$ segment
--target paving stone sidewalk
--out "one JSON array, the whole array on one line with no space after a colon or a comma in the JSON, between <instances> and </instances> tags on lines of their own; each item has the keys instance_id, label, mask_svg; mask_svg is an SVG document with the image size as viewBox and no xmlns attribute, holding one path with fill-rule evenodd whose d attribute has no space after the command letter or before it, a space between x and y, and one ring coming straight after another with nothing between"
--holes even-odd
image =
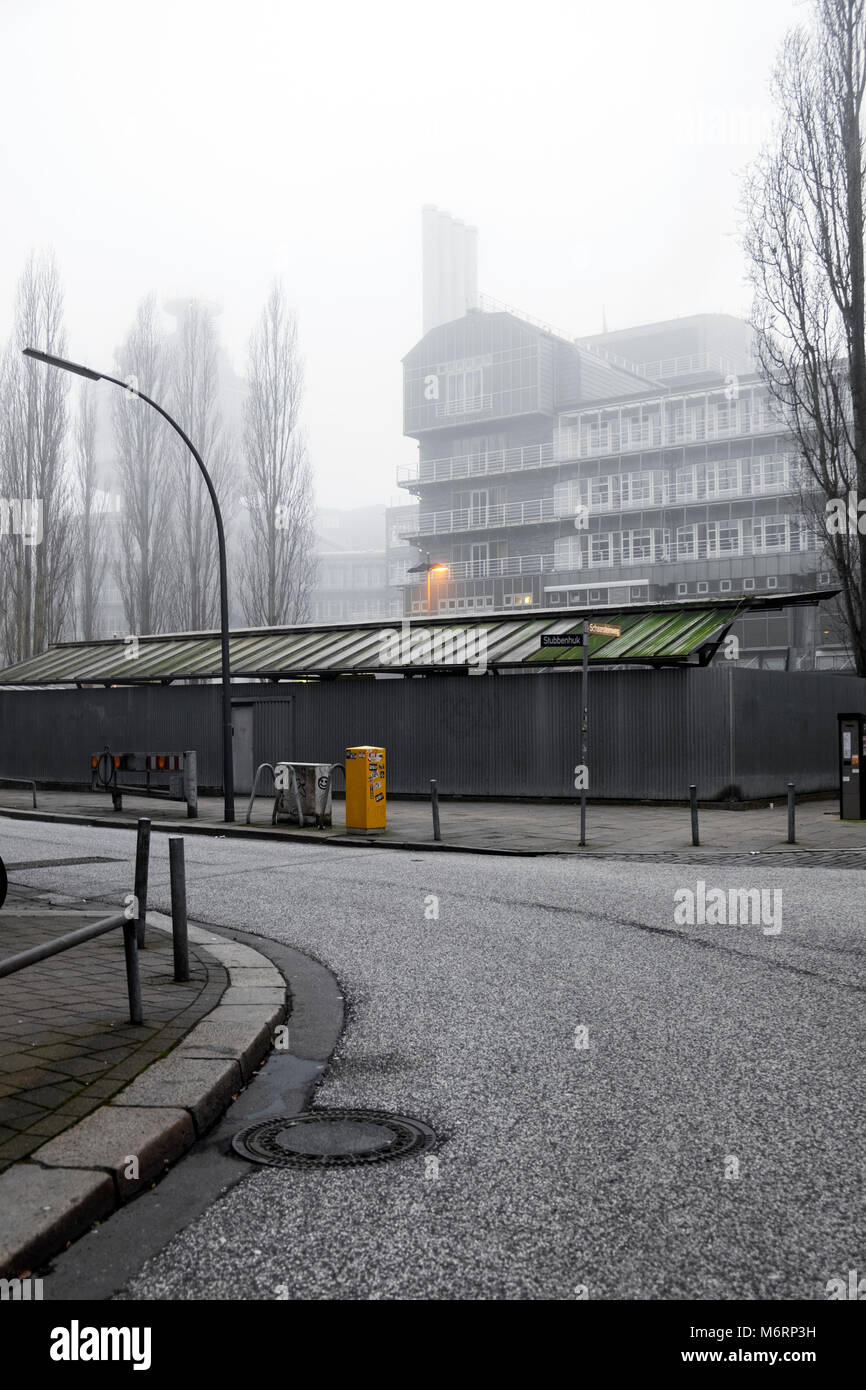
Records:
<instances>
[{"instance_id":1,"label":"paving stone sidewalk","mask_svg":"<svg viewBox=\"0 0 866 1390\"><path fill-rule=\"evenodd\" d=\"M514 853L580 853L622 856L679 854L692 849L689 806L619 805L589 802L587 817L587 847L579 850L579 802L505 802L443 798L440 803L442 848ZM30 791L0 788L0 826L4 809L27 816L69 817L111 826L134 824L138 817L150 817L154 827L176 831L258 836L276 834L285 839L357 845L365 839L346 834L344 800L334 798L332 827L322 830L280 822L276 832L271 827L272 799L263 795L256 800L249 828L244 824L248 797L236 796L236 822L228 828L222 820L222 798L206 796L199 799L199 819L188 822L181 804L125 794L123 812L114 813L108 793L38 790L38 810L33 813ZM784 789L772 807L743 810L707 806L700 809L700 857L761 852L793 854L818 851L852 856L855 865L866 848L866 822L840 822L838 800L818 797L800 802L796 808L796 847L787 846L787 819ZM388 828L376 843L400 847L434 848L430 802L392 798L388 802Z\"/></svg>"},{"instance_id":2,"label":"paving stone sidewalk","mask_svg":"<svg viewBox=\"0 0 866 1390\"><path fill-rule=\"evenodd\" d=\"M174 983L171 937L150 929L145 949L139 953L144 1025L130 1025L122 934L114 931L0 980L0 1172L111 1099L154 1061L175 1046L217 1004L229 981L224 967L211 957L206 958L190 943L190 983ZM15 886L0 914L0 958L6 958L118 911L118 904L81 904Z\"/></svg>"}]
</instances>

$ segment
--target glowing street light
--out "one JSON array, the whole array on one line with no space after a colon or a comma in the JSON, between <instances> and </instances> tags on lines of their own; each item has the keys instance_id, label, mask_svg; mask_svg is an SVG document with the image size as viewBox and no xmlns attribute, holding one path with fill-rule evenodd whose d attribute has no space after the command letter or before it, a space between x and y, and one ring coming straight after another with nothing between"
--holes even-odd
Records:
<instances>
[{"instance_id":1,"label":"glowing street light","mask_svg":"<svg viewBox=\"0 0 866 1390\"><path fill-rule=\"evenodd\" d=\"M449 575L451 569L445 562L432 562L428 551L426 563L408 569L406 573L426 573L427 579L427 613L431 614L431 584L432 576L435 575L439 578Z\"/></svg>"}]
</instances>

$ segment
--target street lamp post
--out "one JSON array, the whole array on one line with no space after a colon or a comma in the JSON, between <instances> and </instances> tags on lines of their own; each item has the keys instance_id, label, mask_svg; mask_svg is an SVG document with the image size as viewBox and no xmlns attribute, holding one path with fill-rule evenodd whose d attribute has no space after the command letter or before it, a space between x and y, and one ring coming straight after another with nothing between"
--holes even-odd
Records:
<instances>
[{"instance_id":1,"label":"street lamp post","mask_svg":"<svg viewBox=\"0 0 866 1390\"><path fill-rule=\"evenodd\" d=\"M427 614L431 615L431 579L433 575L441 576L449 574L449 566L443 562L432 562L428 551L426 564L420 564L407 570L407 573L426 574L427 584Z\"/></svg>"},{"instance_id":2,"label":"street lamp post","mask_svg":"<svg viewBox=\"0 0 866 1390\"><path fill-rule=\"evenodd\" d=\"M224 818L227 823L235 819L232 744L231 687L228 605L227 565L224 527L220 507L212 481L201 456L181 426L155 401L136 388L132 388L122 380L76 363L26 347L22 352L30 358L94 381L107 381L140 398L157 411L178 434L193 456L203 477L213 506L217 533L219 557L222 685Z\"/></svg>"}]
</instances>

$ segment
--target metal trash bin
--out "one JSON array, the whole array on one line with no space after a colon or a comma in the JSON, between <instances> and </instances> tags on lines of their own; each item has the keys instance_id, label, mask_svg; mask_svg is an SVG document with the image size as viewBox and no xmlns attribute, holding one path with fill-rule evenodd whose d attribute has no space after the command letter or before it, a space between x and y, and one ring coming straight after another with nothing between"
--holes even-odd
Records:
<instances>
[{"instance_id":1,"label":"metal trash bin","mask_svg":"<svg viewBox=\"0 0 866 1390\"><path fill-rule=\"evenodd\" d=\"M271 823L276 824L278 816L298 825L314 824L319 829L332 825L332 773L342 765L285 761L274 764L276 794Z\"/></svg>"}]
</instances>

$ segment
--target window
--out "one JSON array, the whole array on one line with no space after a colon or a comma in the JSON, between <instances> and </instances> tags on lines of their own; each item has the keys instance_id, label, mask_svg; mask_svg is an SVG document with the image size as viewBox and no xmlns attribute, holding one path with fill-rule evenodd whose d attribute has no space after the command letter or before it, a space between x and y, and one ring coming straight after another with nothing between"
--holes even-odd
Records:
<instances>
[{"instance_id":1,"label":"window","mask_svg":"<svg viewBox=\"0 0 866 1390\"><path fill-rule=\"evenodd\" d=\"M622 531L622 563L634 563L652 559L652 531L648 529Z\"/></svg>"},{"instance_id":2,"label":"window","mask_svg":"<svg viewBox=\"0 0 866 1390\"><path fill-rule=\"evenodd\" d=\"M790 460L788 455L778 454L758 457L752 460L751 478L752 492L769 492L782 490L790 485Z\"/></svg>"},{"instance_id":3,"label":"window","mask_svg":"<svg viewBox=\"0 0 866 1390\"><path fill-rule=\"evenodd\" d=\"M776 589L778 586L778 580L776 576L771 576L767 578L767 589Z\"/></svg>"},{"instance_id":4,"label":"window","mask_svg":"<svg viewBox=\"0 0 866 1390\"><path fill-rule=\"evenodd\" d=\"M693 558L696 554L696 529L695 525L676 528L676 552L677 558Z\"/></svg>"},{"instance_id":5,"label":"window","mask_svg":"<svg viewBox=\"0 0 866 1390\"><path fill-rule=\"evenodd\" d=\"M651 472L642 472L638 473L623 474L620 479L620 501L622 507L652 501L652 489L653 476Z\"/></svg>"},{"instance_id":6,"label":"window","mask_svg":"<svg viewBox=\"0 0 866 1390\"><path fill-rule=\"evenodd\" d=\"M742 521L723 520L697 524L697 553L701 556L716 556L742 553Z\"/></svg>"},{"instance_id":7,"label":"window","mask_svg":"<svg viewBox=\"0 0 866 1390\"><path fill-rule=\"evenodd\" d=\"M610 533L596 533L590 536L590 565L603 565L611 563L611 542L612 538Z\"/></svg>"},{"instance_id":8,"label":"window","mask_svg":"<svg viewBox=\"0 0 866 1390\"><path fill-rule=\"evenodd\" d=\"M694 500L698 497L696 475L696 470L694 466L677 470L675 484L677 500Z\"/></svg>"},{"instance_id":9,"label":"window","mask_svg":"<svg viewBox=\"0 0 866 1390\"><path fill-rule=\"evenodd\" d=\"M763 517L754 519L753 528L753 543L755 551L759 553L786 550L790 549L789 520L785 517Z\"/></svg>"},{"instance_id":10,"label":"window","mask_svg":"<svg viewBox=\"0 0 866 1390\"><path fill-rule=\"evenodd\" d=\"M469 566L469 573L471 577L483 577L488 573L489 543L476 543L471 546Z\"/></svg>"},{"instance_id":11,"label":"window","mask_svg":"<svg viewBox=\"0 0 866 1390\"><path fill-rule=\"evenodd\" d=\"M573 479L554 486L554 513L560 517L572 517L576 515L578 508L582 503L583 489L579 480Z\"/></svg>"},{"instance_id":12,"label":"window","mask_svg":"<svg viewBox=\"0 0 866 1390\"><path fill-rule=\"evenodd\" d=\"M697 592L700 594L705 594L709 592L709 584L705 581L699 581L697 584Z\"/></svg>"},{"instance_id":13,"label":"window","mask_svg":"<svg viewBox=\"0 0 866 1390\"><path fill-rule=\"evenodd\" d=\"M742 489L740 460L730 460L706 465L706 497L729 496L739 494Z\"/></svg>"},{"instance_id":14,"label":"window","mask_svg":"<svg viewBox=\"0 0 866 1390\"><path fill-rule=\"evenodd\" d=\"M486 526L488 519L488 512L489 494L487 490L480 490L471 492L470 507L470 526Z\"/></svg>"},{"instance_id":15,"label":"window","mask_svg":"<svg viewBox=\"0 0 866 1390\"><path fill-rule=\"evenodd\" d=\"M829 586L830 582L830 576L829 572L820 572L817 576L817 581L820 586Z\"/></svg>"},{"instance_id":16,"label":"window","mask_svg":"<svg viewBox=\"0 0 866 1390\"><path fill-rule=\"evenodd\" d=\"M631 586L630 595L632 601L640 600L643 595L640 587Z\"/></svg>"},{"instance_id":17,"label":"window","mask_svg":"<svg viewBox=\"0 0 866 1390\"><path fill-rule=\"evenodd\" d=\"M605 511L612 506L612 479L609 475L592 480L590 484L590 507Z\"/></svg>"},{"instance_id":18,"label":"window","mask_svg":"<svg viewBox=\"0 0 866 1390\"><path fill-rule=\"evenodd\" d=\"M755 588L755 579L745 579L743 583L744 591L753 591Z\"/></svg>"},{"instance_id":19,"label":"window","mask_svg":"<svg viewBox=\"0 0 866 1390\"><path fill-rule=\"evenodd\" d=\"M722 580L720 583L720 592L726 593L731 591L731 580Z\"/></svg>"},{"instance_id":20,"label":"window","mask_svg":"<svg viewBox=\"0 0 866 1390\"><path fill-rule=\"evenodd\" d=\"M580 544L580 537L575 534L554 540L554 570L572 570L580 568L582 564Z\"/></svg>"},{"instance_id":21,"label":"window","mask_svg":"<svg viewBox=\"0 0 866 1390\"><path fill-rule=\"evenodd\" d=\"M482 409L483 373L481 367L472 370L449 373L447 377L447 402L453 413L461 413Z\"/></svg>"},{"instance_id":22,"label":"window","mask_svg":"<svg viewBox=\"0 0 866 1390\"><path fill-rule=\"evenodd\" d=\"M677 596L683 596L687 595L688 591L688 583L678 583L676 588Z\"/></svg>"}]
</instances>

